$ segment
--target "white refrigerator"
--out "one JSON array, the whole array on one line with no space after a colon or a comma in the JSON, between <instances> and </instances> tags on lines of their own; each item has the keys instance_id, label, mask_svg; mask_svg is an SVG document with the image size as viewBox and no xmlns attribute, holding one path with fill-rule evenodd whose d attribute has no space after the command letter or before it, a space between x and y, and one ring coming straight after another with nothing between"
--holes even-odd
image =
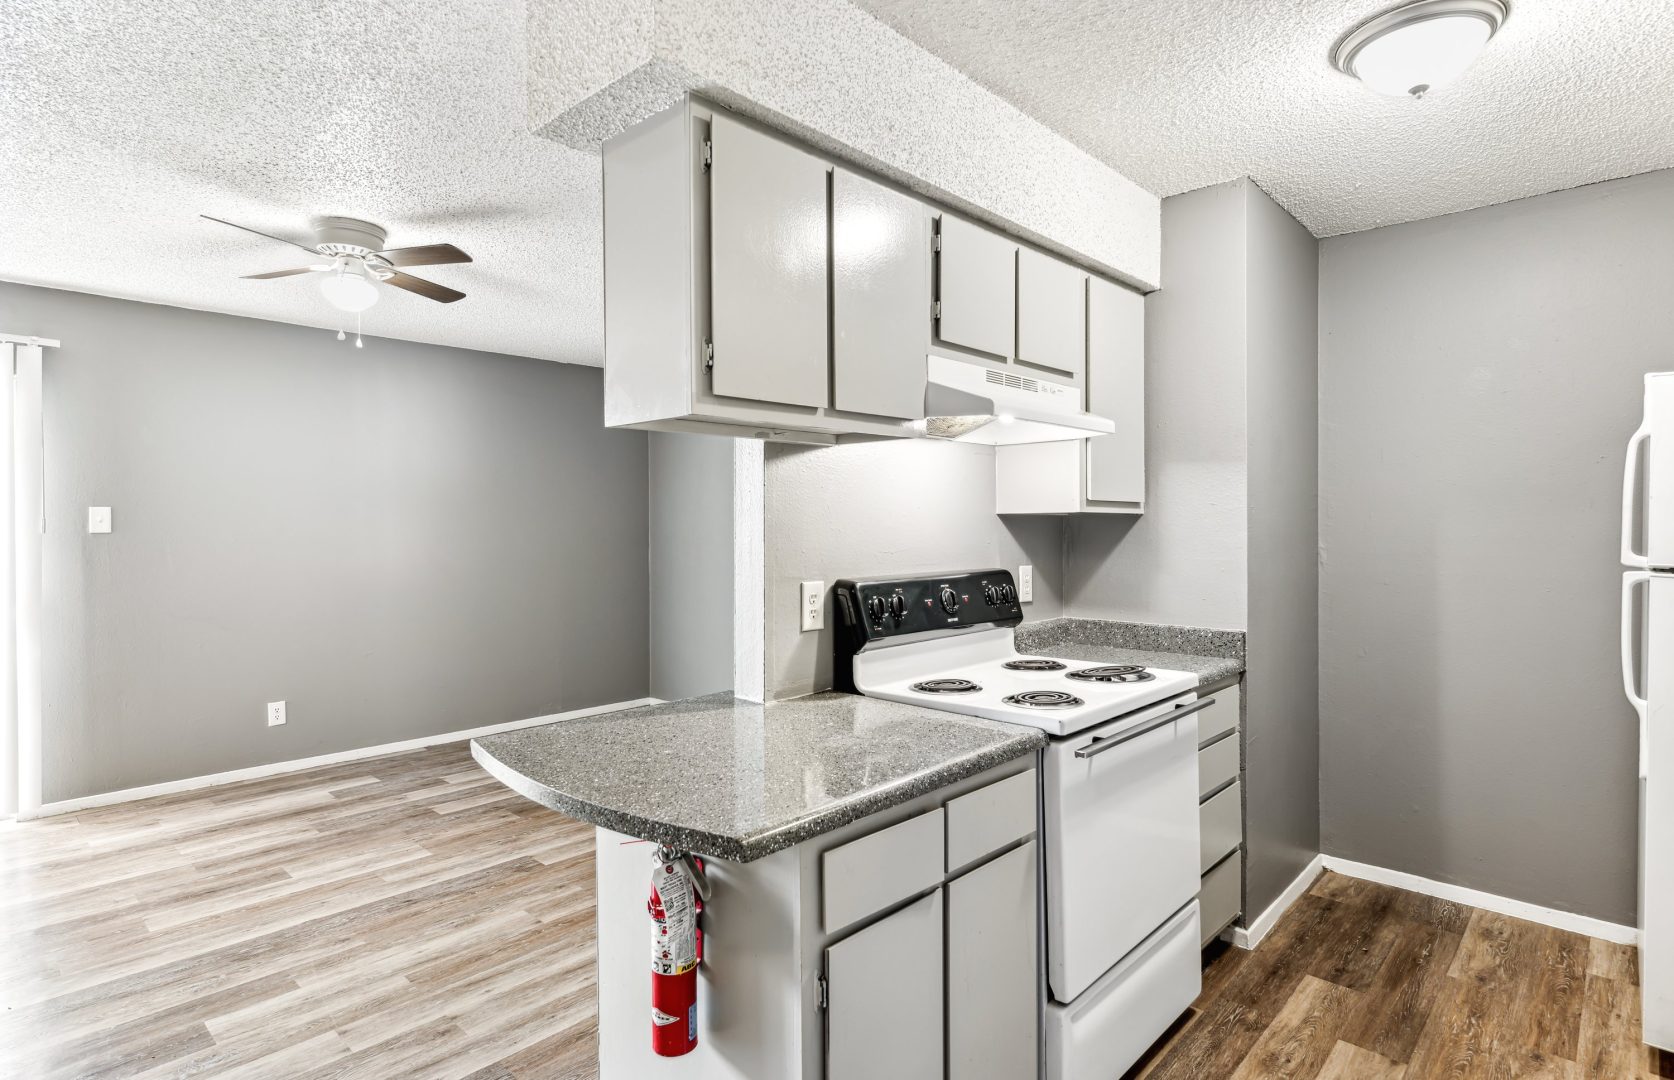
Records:
<instances>
[{"instance_id":1,"label":"white refrigerator","mask_svg":"<svg viewBox=\"0 0 1674 1080\"><path fill-rule=\"evenodd\" d=\"M1623 493L1622 561L1625 568L1622 597L1622 654L1625 691L1639 718L1640 836L1640 960L1643 1001L1643 1036L1646 1044L1674 1051L1674 372L1645 375L1644 419L1628 444Z\"/></svg>"}]
</instances>

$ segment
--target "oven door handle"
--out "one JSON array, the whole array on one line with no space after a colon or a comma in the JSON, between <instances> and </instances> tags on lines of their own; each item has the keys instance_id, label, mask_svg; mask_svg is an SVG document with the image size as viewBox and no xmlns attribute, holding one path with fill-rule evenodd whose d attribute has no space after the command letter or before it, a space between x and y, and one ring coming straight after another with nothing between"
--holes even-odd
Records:
<instances>
[{"instance_id":1,"label":"oven door handle","mask_svg":"<svg viewBox=\"0 0 1674 1080\"><path fill-rule=\"evenodd\" d=\"M1117 735L1094 740L1085 746L1074 751L1074 756L1079 759L1089 759L1108 750L1169 724L1183 717L1203 710L1215 704L1215 699L1211 697L1190 703L1176 706L1174 711L1154 719L1138 727Z\"/></svg>"}]
</instances>

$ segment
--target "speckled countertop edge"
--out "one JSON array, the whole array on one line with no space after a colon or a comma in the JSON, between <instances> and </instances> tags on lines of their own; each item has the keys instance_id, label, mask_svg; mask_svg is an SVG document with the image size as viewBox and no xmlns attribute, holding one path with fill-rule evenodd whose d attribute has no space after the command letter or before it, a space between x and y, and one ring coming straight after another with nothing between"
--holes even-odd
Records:
<instances>
[{"instance_id":1,"label":"speckled countertop edge","mask_svg":"<svg viewBox=\"0 0 1674 1080\"><path fill-rule=\"evenodd\" d=\"M1092 662L1135 663L1150 667L1190 671L1200 676L1200 685L1206 686L1234 677L1244 670L1244 632L1196 627L1159 625L1077 618L1061 618L1020 625L1015 633L1018 650Z\"/></svg>"}]
</instances>

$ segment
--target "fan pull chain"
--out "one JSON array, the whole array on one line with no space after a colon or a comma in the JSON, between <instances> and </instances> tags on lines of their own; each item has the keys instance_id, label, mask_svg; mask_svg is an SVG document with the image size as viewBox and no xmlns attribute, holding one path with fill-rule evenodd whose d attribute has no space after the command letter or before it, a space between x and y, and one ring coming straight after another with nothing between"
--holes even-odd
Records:
<instances>
[{"instance_id":1,"label":"fan pull chain","mask_svg":"<svg viewBox=\"0 0 1674 1080\"><path fill-rule=\"evenodd\" d=\"M357 330L354 344L356 348L363 348L363 342L361 334L361 313L356 312Z\"/></svg>"}]
</instances>

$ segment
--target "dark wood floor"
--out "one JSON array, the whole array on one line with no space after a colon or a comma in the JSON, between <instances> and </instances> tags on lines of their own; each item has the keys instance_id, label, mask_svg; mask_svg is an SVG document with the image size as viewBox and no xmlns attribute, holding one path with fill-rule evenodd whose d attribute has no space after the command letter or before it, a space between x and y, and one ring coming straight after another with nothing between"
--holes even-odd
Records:
<instances>
[{"instance_id":1,"label":"dark wood floor","mask_svg":"<svg viewBox=\"0 0 1674 1080\"><path fill-rule=\"evenodd\" d=\"M0 1077L36 1080L63 1077L437 1078L579 1080L596 1076L593 829L528 803L485 775L461 746L448 746L0 828Z\"/></svg>"},{"instance_id":2,"label":"dark wood floor","mask_svg":"<svg viewBox=\"0 0 1674 1080\"><path fill-rule=\"evenodd\" d=\"M1253 953L1222 946L1206 968L1203 992L1186 1021L1129 1076L1146 1080L1281 1078L1289 1080L1513 1080L1637 1080L1674 1075L1669 1062L1640 1044L1638 973L1635 949L1329 873L1321 877Z\"/></svg>"}]
</instances>

